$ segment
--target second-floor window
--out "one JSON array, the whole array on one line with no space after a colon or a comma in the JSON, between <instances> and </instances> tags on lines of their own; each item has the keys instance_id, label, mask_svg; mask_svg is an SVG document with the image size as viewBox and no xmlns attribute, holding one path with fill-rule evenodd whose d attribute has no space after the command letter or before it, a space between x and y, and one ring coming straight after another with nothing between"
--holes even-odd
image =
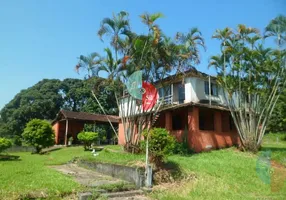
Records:
<instances>
[{"instance_id":1,"label":"second-floor window","mask_svg":"<svg viewBox=\"0 0 286 200\"><path fill-rule=\"evenodd\" d=\"M217 84L213 83L211 83L211 95L214 96L218 96L218 88ZM207 81L204 82L205 90L205 94L208 95L209 95L209 82Z\"/></svg>"},{"instance_id":2,"label":"second-floor window","mask_svg":"<svg viewBox=\"0 0 286 200\"><path fill-rule=\"evenodd\" d=\"M158 89L159 97L161 98L166 97L172 95L171 92L171 85L167 85L169 86L162 87Z\"/></svg>"}]
</instances>

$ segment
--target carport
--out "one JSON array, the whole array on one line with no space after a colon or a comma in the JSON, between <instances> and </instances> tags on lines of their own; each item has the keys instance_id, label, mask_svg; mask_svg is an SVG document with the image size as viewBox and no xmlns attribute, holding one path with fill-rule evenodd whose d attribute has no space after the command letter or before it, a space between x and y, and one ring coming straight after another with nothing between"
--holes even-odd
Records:
<instances>
[{"instance_id":1,"label":"carport","mask_svg":"<svg viewBox=\"0 0 286 200\"><path fill-rule=\"evenodd\" d=\"M93 124L94 126L100 124L109 124L110 121L113 125L118 126L119 121L119 117L117 116L111 115L107 115L95 114L83 112L75 112L71 111L61 110L57 115L55 120L52 123L53 128L55 132L55 143L58 144L63 144L67 145L68 143L68 138L73 137L73 141L77 141L77 134L83 130L85 124Z\"/></svg>"}]
</instances>

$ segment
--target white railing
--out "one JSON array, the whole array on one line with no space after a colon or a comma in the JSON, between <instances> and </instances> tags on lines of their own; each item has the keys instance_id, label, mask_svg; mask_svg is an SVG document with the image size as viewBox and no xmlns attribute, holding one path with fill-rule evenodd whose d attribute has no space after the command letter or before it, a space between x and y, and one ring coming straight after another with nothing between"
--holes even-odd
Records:
<instances>
[{"instance_id":1,"label":"white railing","mask_svg":"<svg viewBox=\"0 0 286 200\"><path fill-rule=\"evenodd\" d=\"M162 101L163 99L163 104L166 104L164 105L169 104L173 104L173 95L167 95L169 96L161 97L160 96L159 101Z\"/></svg>"}]
</instances>

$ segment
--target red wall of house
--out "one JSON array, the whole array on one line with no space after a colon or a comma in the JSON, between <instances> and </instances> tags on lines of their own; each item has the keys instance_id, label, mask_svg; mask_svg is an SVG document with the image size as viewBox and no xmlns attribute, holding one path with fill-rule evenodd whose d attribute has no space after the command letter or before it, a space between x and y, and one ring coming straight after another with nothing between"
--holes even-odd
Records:
<instances>
[{"instance_id":1,"label":"red wall of house","mask_svg":"<svg viewBox=\"0 0 286 200\"><path fill-rule=\"evenodd\" d=\"M119 129L118 134L118 144L120 145L124 145L125 143L124 128L121 120L119 123L119 127L118 131Z\"/></svg>"},{"instance_id":2,"label":"red wall of house","mask_svg":"<svg viewBox=\"0 0 286 200\"><path fill-rule=\"evenodd\" d=\"M200 130L199 127L199 109L198 107L194 107L188 111L188 123L190 124L189 129L189 133L188 142L191 147L197 152L199 152L210 148L210 149L227 147L239 144L240 140L238 135L236 131L235 130L226 132L222 131L222 123L228 123L228 121L226 122L222 122L222 117L221 119L222 113L221 115L222 111L217 111L219 110L214 111L214 130L212 131Z\"/></svg>"},{"instance_id":3,"label":"red wall of house","mask_svg":"<svg viewBox=\"0 0 286 200\"><path fill-rule=\"evenodd\" d=\"M65 135L66 129L66 121L58 121L60 122L56 122L53 126L53 128L55 132L55 144L64 144ZM84 123L79 121L77 121L69 120L68 127L68 138L72 136L75 142L77 139L77 134L83 130L84 128Z\"/></svg>"},{"instance_id":4,"label":"red wall of house","mask_svg":"<svg viewBox=\"0 0 286 200\"><path fill-rule=\"evenodd\" d=\"M54 131L55 135L55 144L58 144L58 140L59 130L59 122L56 122L52 127Z\"/></svg>"},{"instance_id":5,"label":"red wall of house","mask_svg":"<svg viewBox=\"0 0 286 200\"><path fill-rule=\"evenodd\" d=\"M235 130L231 131L229 129L229 120L226 121L226 116L221 114L224 111L216 110L210 110L214 112L214 130L210 131L204 130L199 130L199 107L191 107L176 111L168 111L160 115L160 116L155 125L157 127L162 127L164 124L166 129L170 131L171 134L175 136L178 141L181 142L184 134L184 130L173 130L172 123L172 114L177 114L183 115L183 123L188 125L188 142L189 146L197 152L199 152L210 149L214 149L232 146L235 145L240 144L240 140L238 135ZM119 123L119 138L118 142L121 146L125 144L124 131L122 123Z\"/></svg>"}]
</instances>

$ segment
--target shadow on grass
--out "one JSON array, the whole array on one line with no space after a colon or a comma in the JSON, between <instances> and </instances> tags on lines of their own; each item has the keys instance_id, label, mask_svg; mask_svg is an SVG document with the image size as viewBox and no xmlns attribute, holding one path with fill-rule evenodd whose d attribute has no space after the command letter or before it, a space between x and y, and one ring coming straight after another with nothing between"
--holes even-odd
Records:
<instances>
[{"instance_id":1,"label":"shadow on grass","mask_svg":"<svg viewBox=\"0 0 286 200\"><path fill-rule=\"evenodd\" d=\"M168 171L169 171L173 178L178 179L182 178L183 177L183 173L179 165L177 165L179 164L173 161L168 161L166 162L165 162L162 168L163 169L167 170Z\"/></svg>"},{"instance_id":2,"label":"shadow on grass","mask_svg":"<svg viewBox=\"0 0 286 200\"><path fill-rule=\"evenodd\" d=\"M265 151L280 152L286 152L286 148L282 147L261 147L261 150L259 151Z\"/></svg>"},{"instance_id":3,"label":"shadow on grass","mask_svg":"<svg viewBox=\"0 0 286 200\"><path fill-rule=\"evenodd\" d=\"M10 155L0 155L0 161L21 161L20 156Z\"/></svg>"},{"instance_id":4,"label":"shadow on grass","mask_svg":"<svg viewBox=\"0 0 286 200\"><path fill-rule=\"evenodd\" d=\"M49 154L51 152L57 151L61 149L62 149L62 147L58 147L56 148L46 149L42 150L39 154ZM32 152L32 154L35 154L35 152Z\"/></svg>"}]
</instances>

